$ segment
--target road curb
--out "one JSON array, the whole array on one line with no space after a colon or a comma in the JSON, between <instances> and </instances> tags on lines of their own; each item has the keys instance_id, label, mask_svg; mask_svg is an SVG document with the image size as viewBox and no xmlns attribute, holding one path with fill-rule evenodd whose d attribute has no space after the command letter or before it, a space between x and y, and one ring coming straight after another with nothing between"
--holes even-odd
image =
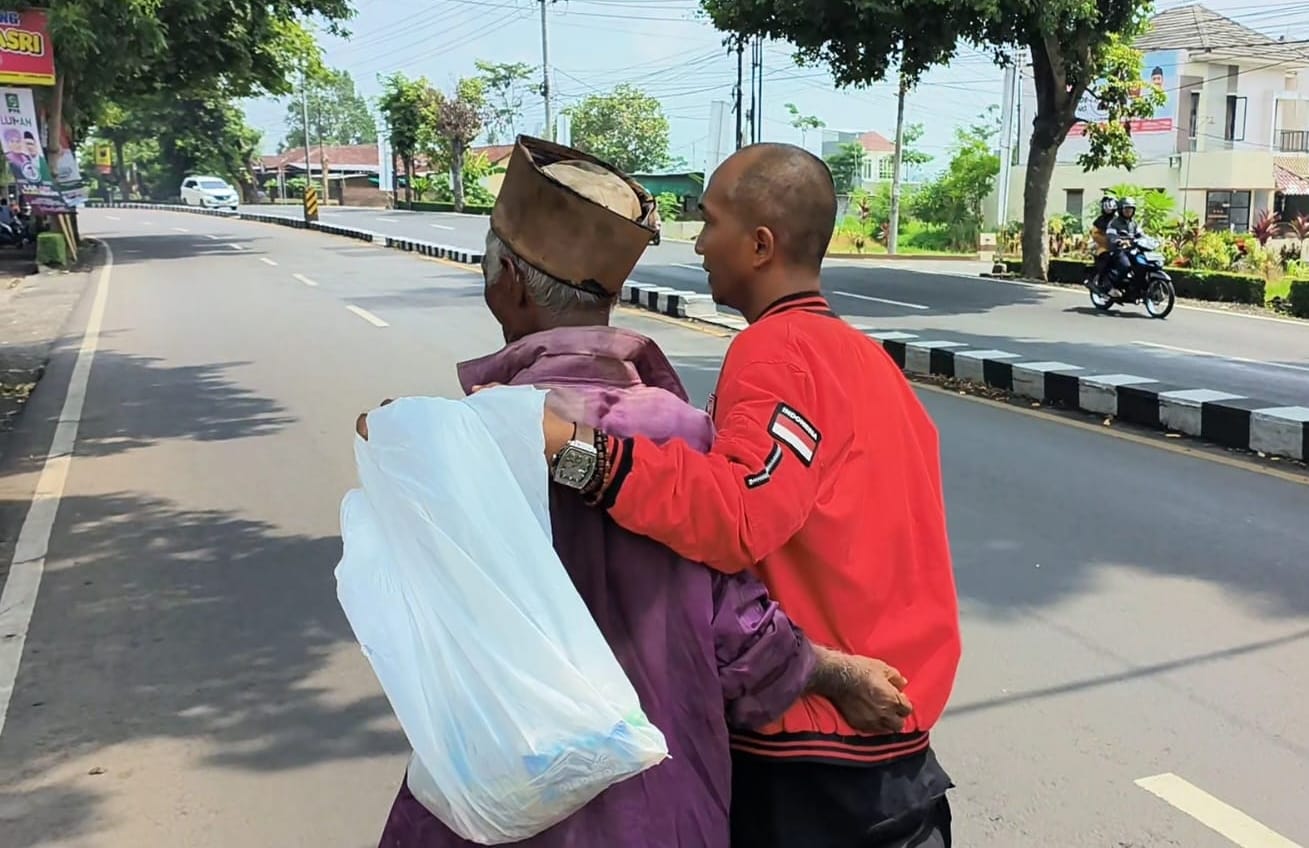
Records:
<instances>
[{"instance_id":1,"label":"road curb","mask_svg":"<svg viewBox=\"0 0 1309 848\"><path fill-rule=\"evenodd\" d=\"M907 374L951 378L1000 390L1044 404L1109 417L1140 426L1180 433L1230 448L1309 461L1309 407L1290 406L1208 389L1176 386L1138 375L1094 373L1072 363L1025 358L1018 353L973 347L963 342L897 331L866 331ZM719 314L710 297L630 280L623 288L622 302L672 317L688 319L737 332L747 325L740 317Z\"/></svg>"},{"instance_id":2,"label":"road curb","mask_svg":"<svg viewBox=\"0 0 1309 848\"><path fill-rule=\"evenodd\" d=\"M240 212L192 207L178 204L91 201L86 205L90 208L115 209L137 209L187 213L234 219L288 227L296 229L309 229L333 235L365 241L389 248L465 264L476 265L482 261L482 252L443 244L387 235L373 231L327 223L322 221L307 223L303 219L263 213Z\"/></svg>"}]
</instances>

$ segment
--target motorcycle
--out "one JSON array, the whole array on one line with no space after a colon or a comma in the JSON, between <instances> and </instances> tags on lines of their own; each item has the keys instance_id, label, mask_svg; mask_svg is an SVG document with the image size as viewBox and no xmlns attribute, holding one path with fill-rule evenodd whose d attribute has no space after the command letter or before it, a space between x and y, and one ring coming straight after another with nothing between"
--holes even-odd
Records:
<instances>
[{"instance_id":1,"label":"motorcycle","mask_svg":"<svg viewBox=\"0 0 1309 848\"><path fill-rule=\"evenodd\" d=\"M1099 311L1106 311L1119 304L1143 304L1151 318L1163 319L1173 310L1176 298L1175 289L1170 277L1163 269L1165 260L1159 249L1160 244L1157 239L1142 234L1131 240L1125 249L1129 258L1131 269L1125 280L1121 281L1116 296L1112 290L1101 288L1098 284L1098 275L1094 266L1090 268L1083 284L1089 289L1091 302Z\"/></svg>"}]
</instances>

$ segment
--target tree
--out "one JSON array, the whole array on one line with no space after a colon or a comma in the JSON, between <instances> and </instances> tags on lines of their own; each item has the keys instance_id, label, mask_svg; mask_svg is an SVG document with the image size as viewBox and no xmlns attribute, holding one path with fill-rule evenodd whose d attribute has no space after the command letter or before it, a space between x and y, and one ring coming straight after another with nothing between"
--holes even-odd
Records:
<instances>
[{"instance_id":1,"label":"tree","mask_svg":"<svg viewBox=\"0 0 1309 848\"><path fill-rule=\"evenodd\" d=\"M812 115L803 115L795 104L789 102L784 105L791 117L790 125L802 132L802 146L807 147L807 134L808 130L820 129L826 126L825 122Z\"/></svg>"},{"instance_id":2,"label":"tree","mask_svg":"<svg viewBox=\"0 0 1309 848\"><path fill-rule=\"evenodd\" d=\"M1024 273L1043 278L1046 270L1045 209L1058 149L1078 121L1077 110L1088 90L1108 117L1104 123L1089 126L1090 152L1080 160L1086 170L1108 166L1130 167L1135 161L1127 120L1151 114L1161 101L1161 92L1140 82L1140 55L1127 45L1144 27L1151 8L1150 0L1048 0L1039 4L1020 0L957 0L944 16L935 0L887 0L871 15L866 0L829 0L818 15L808 0L701 0L716 27L740 38L761 36L793 42L800 62L827 64L838 85L867 85L895 71L913 83L930 67L950 61L960 41L992 50L1001 61L1013 61L1008 48L1021 44L1030 52L1036 99L1025 186L1023 239Z\"/></svg>"},{"instance_id":3,"label":"tree","mask_svg":"<svg viewBox=\"0 0 1309 848\"><path fill-rule=\"evenodd\" d=\"M97 136L115 145L120 186L126 191L125 174L128 163L134 166L139 182L138 188L155 197L174 198L182 181L188 174L203 173L226 178L239 188L246 199L252 199L255 189L252 165L260 140L260 134L246 124L242 113L231 100L218 97L175 97L153 95L134 98L126 104L112 104L113 123L97 132Z\"/></svg>"},{"instance_id":4,"label":"tree","mask_svg":"<svg viewBox=\"0 0 1309 848\"><path fill-rule=\"evenodd\" d=\"M933 157L916 147L917 143L921 140L925 133L924 125L920 123L907 124L903 130L902 149L902 164L907 167L921 167L931 162Z\"/></svg>"},{"instance_id":5,"label":"tree","mask_svg":"<svg viewBox=\"0 0 1309 848\"><path fill-rule=\"evenodd\" d=\"M851 142L840 145L837 152L827 157L826 161L832 173L837 194L850 194L861 185L863 168L867 153L861 143Z\"/></svg>"},{"instance_id":6,"label":"tree","mask_svg":"<svg viewBox=\"0 0 1309 848\"><path fill-rule=\"evenodd\" d=\"M628 173L638 173L666 167L670 160L669 137L669 123L658 100L629 84L620 84L607 94L590 95L566 111L572 119L572 138L574 146L603 160Z\"/></svg>"},{"instance_id":7,"label":"tree","mask_svg":"<svg viewBox=\"0 0 1309 848\"><path fill-rule=\"evenodd\" d=\"M976 249L982 221L982 203L993 190L1000 167L1000 157L994 152L993 141L1000 129L993 110L983 117L982 121L967 129L958 129L947 171L917 191L910 202L911 213L922 222L946 227L952 248L968 250Z\"/></svg>"},{"instance_id":8,"label":"tree","mask_svg":"<svg viewBox=\"0 0 1309 848\"><path fill-rule=\"evenodd\" d=\"M539 87L530 86L525 83L536 73L536 66L523 63L497 63L476 59L475 64L484 82L487 102L485 119L487 143L495 145L503 134L510 141L517 136L516 122L522 110L524 98L528 92L539 91Z\"/></svg>"},{"instance_id":9,"label":"tree","mask_svg":"<svg viewBox=\"0 0 1309 848\"><path fill-rule=\"evenodd\" d=\"M307 84L297 84L292 100L288 103L285 121L289 129L282 149L303 148L305 144L303 95L308 107L310 126L309 144L341 145L372 144L377 141L376 124L366 101L357 91L351 75L345 70L325 69L320 75L306 77Z\"/></svg>"},{"instance_id":10,"label":"tree","mask_svg":"<svg viewBox=\"0 0 1309 848\"><path fill-rule=\"evenodd\" d=\"M386 122L390 143L395 155L400 158L404 168L406 201L412 200L415 156L423 144L431 122L429 113L432 103L431 87L425 79L410 80L403 73L397 72L383 79L383 93L379 101L379 108Z\"/></svg>"},{"instance_id":11,"label":"tree","mask_svg":"<svg viewBox=\"0 0 1309 848\"><path fill-rule=\"evenodd\" d=\"M452 96L446 96L434 91L431 98L433 121L431 136L440 152L448 162L449 166L455 212L462 212L464 207L465 190L463 170L468 147L481 131L484 119L485 101L484 81L477 77L460 79Z\"/></svg>"}]
</instances>

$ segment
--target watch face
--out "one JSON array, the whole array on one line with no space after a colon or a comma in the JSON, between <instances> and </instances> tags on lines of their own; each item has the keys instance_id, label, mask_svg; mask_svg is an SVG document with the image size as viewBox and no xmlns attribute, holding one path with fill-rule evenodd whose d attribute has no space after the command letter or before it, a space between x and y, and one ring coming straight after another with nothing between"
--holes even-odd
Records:
<instances>
[{"instance_id":1,"label":"watch face","mask_svg":"<svg viewBox=\"0 0 1309 848\"><path fill-rule=\"evenodd\" d=\"M581 488L590 480L597 464L597 454L592 446L574 442L567 445L559 454L553 471L553 477L556 482L572 488Z\"/></svg>"}]
</instances>

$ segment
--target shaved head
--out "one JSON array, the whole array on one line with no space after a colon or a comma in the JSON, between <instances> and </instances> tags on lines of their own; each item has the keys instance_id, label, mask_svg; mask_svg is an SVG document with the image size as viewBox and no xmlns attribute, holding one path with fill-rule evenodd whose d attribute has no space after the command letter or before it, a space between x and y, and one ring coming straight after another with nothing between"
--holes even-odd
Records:
<instances>
[{"instance_id":1,"label":"shaved head","mask_svg":"<svg viewBox=\"0 0 1309 848\"><path fill-rule=\"evenodd\" d=\"M789 264L815 270L820 268L834 230L836 211L835 187L830 169L820 158L798 146L778 143L760 143L743 148L724 162L735 179L730 185L728 196L734 213L743 224L768 228L774 234L778 256Z\"/></svg>"}]
</instances>

